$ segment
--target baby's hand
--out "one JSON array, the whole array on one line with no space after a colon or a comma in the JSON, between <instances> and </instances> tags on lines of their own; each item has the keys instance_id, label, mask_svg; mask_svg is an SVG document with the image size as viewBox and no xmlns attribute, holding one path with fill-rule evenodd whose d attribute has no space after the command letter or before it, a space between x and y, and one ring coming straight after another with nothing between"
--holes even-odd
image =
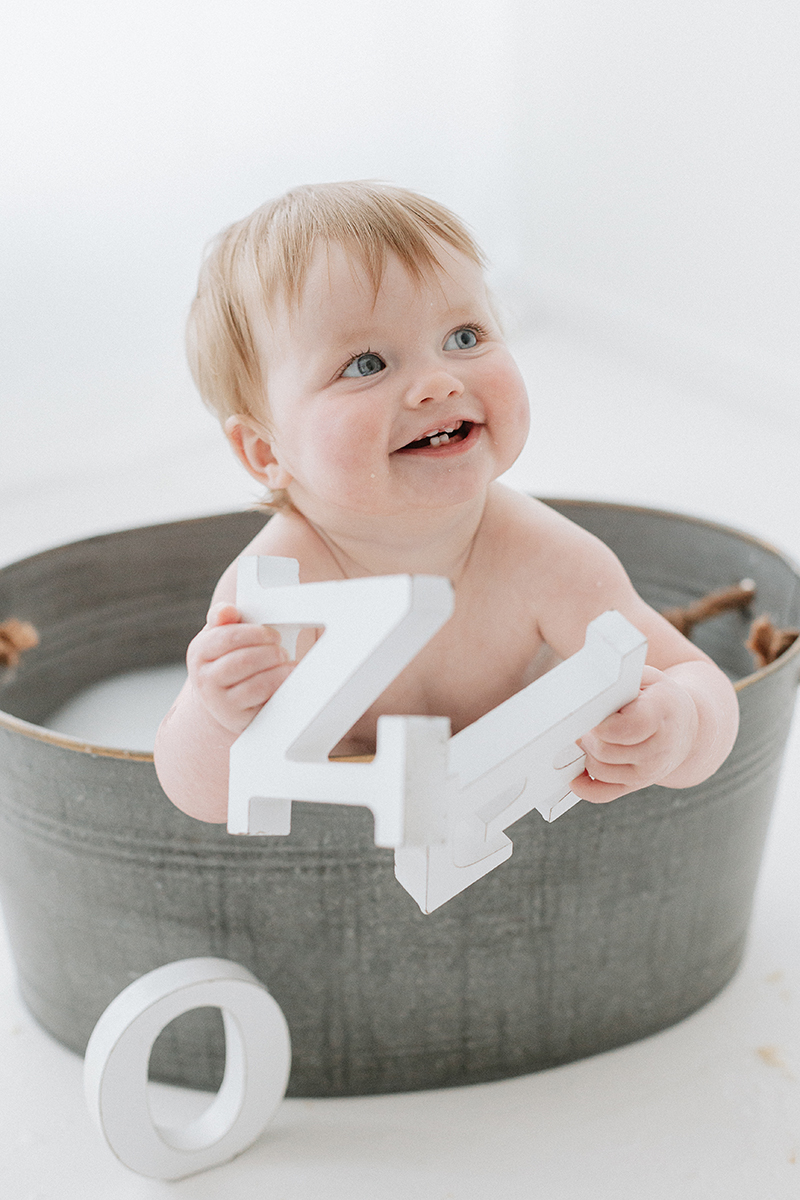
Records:
<instances>
[{"instance_id":1,"label":"baby's hand","mask_svg":"<svg viewBox=\"0 0 800 1200\"><path fill-rule=\"evenodd\" d=\"M202 704L221 725L238 736L291 672L294 666L281 646L279 633L271 627L244 623L238 610L231 604L220 603L213 606L209 612L206 625L190 644L187 653L189 679Z\"/></svg>"},{"instance_id":2,"label":"baby's hand","mask_svg":"<svg viewBox=\"0 0 800 1200\"><path fill-rule=\"evenodd\" d=\"M667 674L647 665L642 676L642 688L637 698L602 722L590 733L578 740L586 755L586 771L571 784L571 790L582 798L595 803L603 803L652 784L664 782L686 759L695 747L699 724L695 703L688 690Z\"/></svg>"}]
</instances>

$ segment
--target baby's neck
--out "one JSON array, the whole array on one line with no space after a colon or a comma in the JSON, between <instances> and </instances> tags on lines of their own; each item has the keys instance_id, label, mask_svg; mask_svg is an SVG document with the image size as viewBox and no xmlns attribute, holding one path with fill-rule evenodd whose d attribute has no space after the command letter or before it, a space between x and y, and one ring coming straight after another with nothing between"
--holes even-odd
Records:
<instances>
[{"instance_id":1,"label":"baby's neck","mask_svg":"<svg viewBox=\"0 0 800 1200\"><path fill-rule=\"evenodd\" d=\"M405 574L424 574L445 576L457 584L467 566L484 513L487 496L482 496L480 500L454 510L422 512L395 518L386 517L349 521L339 526L323 528L309 521L325 545L343 576L349 578L370 575Z\"/></svg>"}]
</instances>

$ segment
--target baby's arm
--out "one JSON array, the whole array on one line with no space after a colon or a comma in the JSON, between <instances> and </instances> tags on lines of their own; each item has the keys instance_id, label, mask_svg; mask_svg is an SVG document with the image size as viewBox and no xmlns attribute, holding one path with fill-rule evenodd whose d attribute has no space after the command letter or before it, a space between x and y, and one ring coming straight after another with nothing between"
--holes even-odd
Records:
<instances>
[{"instance_id":1,"label":"baby's arm","mask_svg":"<svg viewBox=\"0 0 800 1200\"><path fill-rule=\"evenodd\" d=\"M229 601L234 585L230 568L219 584L205 626L190 644L187 654L188 680L158 731L155 750L156 771L164 791L178 808L199 820L225 822L227 814L228 767L230 747L294 667L281 646L279 633L272 628L244 623L236 607Z\"/></svg>"},{"instance_id":2,"label":"baby's arm","mask_svg":"<svg viewBox=\"0 0 800 1200\"><path fill-rule=\"evenodd\" d=\"M589 801L603 803L655 783L674 788L693 786L711 775L730 753L738 728L738 703L732 683L710 658L690 642L639 597L617 559L609 549L583 531L566 530L566 573L549 587L548 601L539 620L544 639L564 658L580 648L588 622L608 608L616 608L648 637L648 655L639 696L580 740L586 755L586 772L571 784L574 793Z\"/></svg>"}]
</instances>

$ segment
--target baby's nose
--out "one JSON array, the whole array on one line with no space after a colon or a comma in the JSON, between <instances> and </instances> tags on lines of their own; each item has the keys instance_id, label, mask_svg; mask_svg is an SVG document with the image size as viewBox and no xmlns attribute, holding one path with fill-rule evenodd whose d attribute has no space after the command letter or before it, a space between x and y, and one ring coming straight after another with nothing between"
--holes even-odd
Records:
<instances>
[{"instance_id":1,"label":"baby's nose","mask_svg":"<svg viewBox=\"0 0 800 1200\"><path fill-rule=\"evenodd\" d=\"M441 400L460 396L464 390L464 386L458 377L446 370L440 369L420 375L412 384L408 394L408 402L415 406L431 400Z\"/></svg>"}]
</instances>

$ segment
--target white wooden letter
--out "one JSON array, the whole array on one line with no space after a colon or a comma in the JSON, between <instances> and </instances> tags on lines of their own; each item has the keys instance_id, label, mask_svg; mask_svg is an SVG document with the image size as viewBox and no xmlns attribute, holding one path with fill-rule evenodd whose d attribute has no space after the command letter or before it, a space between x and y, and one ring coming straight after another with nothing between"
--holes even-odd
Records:
<instances>
[{"instance_id":1,"label":"white wooden letter","mask_svg":"<svg viewBox=\"0 0 800 1200\"><path fill-rule=\"evenodd\" d=\"M557 818L579 801L568 786L584 769L585 757L574 741L638 695L648 640L618 612L608 611L589 624L583 649L452 737L448 745L447 831L445 844L398 848L394 859L397 878L428 914L510 857L514 846L503 831L535 807L548 822Z\"/></svg>"},{"instance_id":2,"label":"white wooden letter","mask_svg":"<svg viewBox=\"0 0 800 1200\"><path fill-rule=\"evenodd\" d=\"M258 1138L285 1094L291 1060L289 1033L281 1008L261 984L246 968L224 959L198 958L171 963L148 973L123 990L106 1009L92 1032L85 1055L84 1084L88 1107L109 1147L123 1164L142 1175L167 1180L176 1180L225 1162L242 1152ZM226 1062L222 1086L210 1106L200 1117L181 1129L156 1128L149 1111L147 1095L149 1057L154 1042L164 1026L183 1013L204 1005L222 1009L226 1042Z\"/></svg>"},{"instance_id":3,"label":"white wooden letter","mask_svg":"<svg viewBox=\"0 0 800 1200\"><path fill-rule=\"evenodd\" d=\"M298 627L326 625L326 632L231 748L228 830L232 833L288 834L292 799L366 805L375 815L375 844L395 847L395 875L424 911L430 913L511 856L513 846L503 831L535 807L550 822L578 803L569 783L583 771L585 759L575 740L637 696L647 650L647 639L619 613L610 611L590 622L583 649L452 737L446 717L380 716L377 727L377 751L373 763L329 763L328 754L381 692L445 622L452 611L452 589L447 579L397 576L299 585L295 560L247 557L240 559L237 604L246 620L279 627L292 654Z\"/></svg>"},{"instance_id":4,"label":"white wooden letter","mask_svg":"<svg viewBox=\"0 0 800 1200\"><path fill-rule=\"evenodd\" d=\"M361 715L452 614L453 596L450 581L437 577L399 575L300 585L295 560L245 556L238 563L237 606L247 621L288 628L284 633L290 655L300 626L325 626L325 632L234 744L230 757L228 831L237 834L288 834L292 800L365 805L374 813L376 844L383 846L434 842L444 834L444 796L439 788L417 787L410 794L405 782L419 761L437 760L444 780L449 721L443 718L381 717L378 722L376 755L372 763L329 763L329 753Z\"/></svg>"}]
</instances>

